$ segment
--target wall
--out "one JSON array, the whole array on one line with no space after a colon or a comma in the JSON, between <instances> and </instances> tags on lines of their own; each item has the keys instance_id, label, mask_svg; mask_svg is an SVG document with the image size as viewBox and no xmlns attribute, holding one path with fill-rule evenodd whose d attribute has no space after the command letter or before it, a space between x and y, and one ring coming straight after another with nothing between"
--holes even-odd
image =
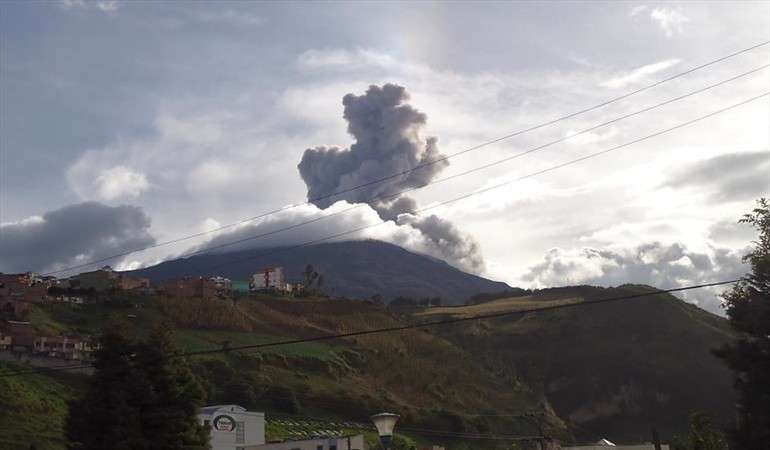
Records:
<instances>
[{"instance_id":1,"label":"wall","mask_svg":"<svg viewBox=\"0 0 770 450\"><path fill-rule=\"evenodd\" d=\"M244 447L244 450L336 450L366 450L365 443L363 435L356 435L349 438L332 438L316 439L297 441L289 441L278 443L271 443L258 446ZM348 448L348 441L350 445Z\"/></svg>"}]
</instances>

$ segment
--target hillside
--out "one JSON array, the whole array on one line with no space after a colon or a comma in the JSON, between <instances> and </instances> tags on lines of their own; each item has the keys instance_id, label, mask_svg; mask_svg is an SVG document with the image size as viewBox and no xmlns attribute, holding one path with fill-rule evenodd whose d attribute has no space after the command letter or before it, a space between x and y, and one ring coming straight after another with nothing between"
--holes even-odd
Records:
<instances>
[{"instance_id":1,"label":"hillside","mask_svg":"<svg viewBox=\"0 0 770 450\"><path fill-rule=\"evenodd\" d=\"M689 414L696 409L714 414L717 423L727 424L732 418L734 399L730 372L710 353L731 339L732 333L725 320L667 294L624 301L563 309L555 311L490 320L466 326L442 329L439 334L461 345L467 350L516 373L531 386L543 392L559 416L570 424L578 438L591 439L603 436L615 442L638 442L650 439L649 429L654 425L666 439L680 432ZM502 299L470 307L435 309L421 315L432 318L481 314L498 310L503 306L515 309L536 302L542 304L570 303L648 291L649 287L629 285L610 289L584 286L542 290L529 297Z\"/></svg>"},{"instance_id":2,"label":"hillside","mask_svg":"<svg viewBox=\"0 0 770 450\"><path fill-rule=\"evenodd\" d=\"M656 426L665 441L685 431L690 411L707 411L723 423L730 419L733 401L730 374L709 351L732 338L726 321L666 294L637 299L451 325L329 341L267 348L260 352L216 354L189 361L207 391L209 403L235 403L279 417L287 416L329 420L366 422L370 413L388 409L402 413L401 429L430 429L459 433L537 434L537 423L520 415L534 410L544 414L542 424L549 435L591 442L603 436L620 443L648 441L650 426ZM122 317L132 322L137 337L145 336L152 324L164 319L175 322L179 347L187 351L264 343L295 337L305 337L394 326L447 317L461 317L569 303L646 291L650 287L630 286L608 289L583 286L535 291L524 297L490 299L475 305L453 307L390 309L371 302L319 298L285 299L259 296L232 302L217 300L198 301L149 298L135 305L37 306L30 318L39 329L95 333L111 318ZM504 448L505 441L474 441L471 449ZM457 448L460 439L429 436L429 441ZM57 424L63 419L59 407L50 409ZM276 424L275 433L287 432Z\"/></svg>"},{"instance_id":3,"label":"hillside","mask_svg":"<svg viewBox=\"0 0 770 450\"><path fill-rule=\"evenodd\" d=\"M440 297L447 304L463 303L473 295L486 292L497 292L510 288L504 283L496 282L463 272L437 259L411 252L392 244L374 240L327 243L278 251L274 249L259 249L220 254L205 254L169 261L133 272L139 276L150 278L155 283L171 278L187 275L221 275L236 280L245 280L258 270L270 266L283 266L288 278L299 281L307 264L312 264L324 277L324 291L333 296L360 299L367 299L378 293L387 301L400 296L419 299L427 297Z\"/></svg>"}]
</instances>

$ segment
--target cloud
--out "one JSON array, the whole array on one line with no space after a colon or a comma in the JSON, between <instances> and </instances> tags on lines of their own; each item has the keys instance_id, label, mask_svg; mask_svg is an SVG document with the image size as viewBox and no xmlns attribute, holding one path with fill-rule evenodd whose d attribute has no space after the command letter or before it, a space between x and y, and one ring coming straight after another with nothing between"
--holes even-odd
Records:
<instances>
[{"instance_id":1,"label":"cloud","mask_svg":"<svg viewBox=\"0 0 770 450\"><path fill-rule=\"evenodd\" d=\"M108 206L94 201L66 206L29 219L0 225L0 271L6 272L19 271L48 271L105 257L131 249L143 247L153 244L156 240L149 234L150 218L138 207L125 205L119 206Z\"/></svg>"},{"instance_id":2,"label":"cloud","mask_svg":"<svg viewBox=\"0 0 770 450\"><path fill-rule=\"evenodd\" d=\"M62 9L69 10L91 10L95 9L105 13L114 13L119 9L120 3L116 0L60 0L59 4Z\"/></svg>"},{"instance_id":3,"label":"cloud","mask_svg":"<svg viewBox=\"0 0 770 450\"><path fill-rule=\"evenodd\" d=\"M682 13L681 9L675 9L671 8L659 7L651 10L650 15L651 20L657 24L664 32L667 37L672 37L675 35L683 33L684 25L691 20Z\"/></svg>"},{"instance_id":4,"label":"cloud","mask_svg":"<svg viewBox=\"0 0 770 450\"><path fill-rule=\"evenodd\" d=\"M566 250L559 248L552 249L545 254L543 261L530 267L523 278L537 287L589 284L604 286L614 286L630 283L645 284L664 289L688 285L733 279L742 276L747 270L741 259L746 250L739 251L713 247L707 252L690 251L685 245L677 242L666 244L658 242L649 242L630 247L604 248L586 247ZM721 289L693 290L682 295L685 299L716 314L724 314L718 294Z\"/></svg>"},{"instance_id":5,"label":"cloud","mask_svg":"<svg viewBox=\"0 0 770 450\"><path fill-rule=\"evenodd\" d=\"M406 103L409 97L404 87L393 84L386 84L382 86L371 85L364 95L347 94L343 98L344 111L343 116L348 122L348 131L356 141L347 150L336 147L318 147L306 149L298 166L300 174L308 189L307 198L322 209L341 199L356 203L366 203L376 210L383 220L396 220L396 224L406 224L423 233L443 259L463 269L479 272L484 270L483 258L478 245L472 237L461 232L449 222L434 215L425 217L414 214L417 209L417 201L399 193L403 190L425 186L450 164L447 160L433 162L442 159L435 137L422 138L421 131L427 121L427 116ZM401 174L385 181L378 182L382 177ZM328 198L323 198L332 192L345 192ZM366 186L353 190L356 186Z\"/></svg>"},{"instance_id":6,"label":"cloud","mask_svg":"<svg viewBox=\"0 0 770 450\"><path fill-rule=\"evenodd\" d=\"M482 260L475 259L480 253L479 248L468 248L477 244L463 235L449 222L436 217L401 216L399 223L381 220L378 212L366 204L354 204L344 201L340 201L322 210L314 205L305 205L273 215L261 220L218 232L206 242L193 248L193 252L206 251L217 253L224 253L256 248L288 247L355 230L362 230L327 240L328 242L361 239L377 239L404 247L412 251L444 260L464 270L472 270L484 265ZM453 244L458 241L462 242L463 248ZM295 225L305 222L311 222L301 226ZM291 229L278 232L287 227Z\"/></svg>"},{"instance_id":7,"label":"cloud","mask_svg":"<svg viewBox=\"0 0 770 450\"><path fill-rule=\"evenodd\" d=\"M642 66L622 75L613 78L601 83L600 86L612 89L619 89L648 79L650 76L679 64L680 60L678 59L669 59L666 60Z\"/></svg>"},{"instance_id":8,"label":"cloud","mask_svg":"<svg viewBox=\"0 0 770 450\"><path fill-rule=\"evenodd\" d=\"M770 170L770 152L766 151L758 152L739 152L720 155L693 163L681 169L674 171L669 181L665 182L664 186L679 188L689 188L698 193L705 194L715 201L725 202L750 199L766 196L770 187L770 180L767 175Z\"/></svg>"},{"instance_id":9,"label":"cloud","mask_svg":"<svg viewBox=\"0 0 770 450\"><path fill-rule=\"evenodd\" d=\"M94 185L98 197L103 200L112 200L123 197L137 197L149 188L149 184L146 177L143 173L136 172L124 166L116 166L109 169L103 170L94 181Z\"/></svg>"}]
</instances>

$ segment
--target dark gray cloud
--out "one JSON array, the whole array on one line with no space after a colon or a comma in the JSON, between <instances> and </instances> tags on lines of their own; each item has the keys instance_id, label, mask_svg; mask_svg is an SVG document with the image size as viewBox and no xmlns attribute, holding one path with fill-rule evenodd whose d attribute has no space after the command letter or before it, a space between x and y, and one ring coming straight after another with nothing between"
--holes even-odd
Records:
<instances>
[{"instance_id":1,"label":"dark gray cloud","mask_svg":"<svg viewBox=\"0 0 770 450\"><path fill-rule=\"evenodd\" d=\"M665 289L686 285L712 282L737 278L746 273L747 269L741 259L747 250L737 251L724 248L712 248L709 253L691 251L681 243L663 244L659 242L651 242L624 249L607 249L585 248L569 251L554 248L545 255L544 261L531 267L523 279L540 286L561 286L577 284L590 284L604 286L615 286L628 283L645 284ZM679 295L705 309L718 314L724 314L718 294L724 288L692 290Z\"/></svg>"},{"instance_id":2,"label":"dark gray cloud","mask_svg":"<svg viewBox=\"0 0 770 450\"><path fill-rule=\"evenodd\" d=\"M125 205L119 206L108 206L94 201L65 206L59 209L47 212L42 216L0 226L0 271L45 271L102 258L131 249L143 247L153 244L156 240L149 234L150 218L138 207Z\"/></svg>"},{"instance_id":3,"label":"dark gray cloud","mask_svg":"<svg viewBox=\"0 0 770 450\"><path fill-rule=\"evenodd\" d=\"M404 87L386 83L383 87L371 86L363 96L348 94L343 97L344 117L348 122L348 131L356 141L349 149L318 147L306 150L298 166L301 176L308 188L308 198L313 199L375 181L389 175L406 171L441 157L437 147L436 138L422 139L420 131L427 121L427 116L405 103L409 97ZM371 199L377 197L393 195L405 189L423 186L428 183L450 163L445 160L380 183L376 183L341 195L314 201L317 206L324 208L341 199L356 203L365 202L377 209L381 206L388 210L387 204L391 199Z\"/></svg>"},{"instance_id":4,"label":"dark gray cloud","mask_svg":"<svg viewBox=\"0 0 770 450\"><path fill-rule=\"evenodd\" d=\"M459 267L477 273L483 272L485 266L480 247L476 240L461 231L449 221L435 215L421 216L410 214L401 214L398 219L397 224L407 224L421 232L439 252L441 258L452 262Z\"/></svg>"},{"instance_id":5,"label":"dark gray cloud","mask_svg":"<svg viewBox=\"0 0 770 450\"><path fill-rule=\"evenodd\" d=\"M386 83L383 87L371 85L364 95L346 94L343 99L344 117L348 122L348 131L356 141L349 149L318 147L305 150L298 168L308 190L308 199L323 209L342 199L355 203L368 203L385 220L393 220L400 225L407 225L422 233L432 248L430 252L465 270L480 272L484 270L484 263L478 243L449 222L434 215L422 216L415 214L417 203L413 198L397 194L406 189L425 186L450 163L446 160L437 162L380 183L367 184L390 175L403 172L441 158L435 137L422 138L420 132L428 117L405 102L410 98L404 87ZM360 185L367 186L329 198L320 198L331 193L348 190Z\"/></svg>"},{"instance_id":6,"label":"dark gray cloud","mask_svg":"<svg viewBox=\"0 0 770 450\"><path fill-rule=\"evenodd\" d=\"M711 198L717 201L730 201L756 198L767 195L770 190L770 152L766 151L756 152L730 153L697 162L674 173L674 177L664 185L675 187L692 187L708 193Z\"/></svg>"}]
</instances>

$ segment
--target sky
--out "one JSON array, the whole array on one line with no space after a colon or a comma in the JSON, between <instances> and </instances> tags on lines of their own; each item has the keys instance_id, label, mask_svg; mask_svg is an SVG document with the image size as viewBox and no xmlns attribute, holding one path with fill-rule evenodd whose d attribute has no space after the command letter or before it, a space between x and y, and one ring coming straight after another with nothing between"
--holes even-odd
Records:
<instances>
[{"instance_id":1,"label":"sky","mask_svg":"<svg viewBox=\"0 0 770 450\"><path fill-rule=\"evenodd\" d=\"M770 47L763 46L598 109L452 157L430 167L326 201L304 202L330 189L336 191L414 167L599 104L668 77L770 39L770 5L766 2L418 2L291 2L145 2L68 0L43 2L2 2L0 17L0 271L53 271L193 234L197 237L105 261L119 268L136 268L217 245L222 252L251 246L293 245L384 222L338 239L379 238L442 259L463 270L521 287L640 283L666 288L735 278L748 270L741 260L756 234L736 221L770 191L770 103L766 97L599 156L537 175L543 170L663 131L770 91L770 71L766 68L707 90L587 132L582 131L768 65ZM717 288L684 293L683 298L722 315ZM562 139L569 139L466 175L459 174ZM270 235L227 246L231 242L266 232ZM279 233L274 230L308 221L314 222ZM280 208L280 213L243 221ZM447 205L442 202L476 193Z\"/></svg>"}]
</instances>

